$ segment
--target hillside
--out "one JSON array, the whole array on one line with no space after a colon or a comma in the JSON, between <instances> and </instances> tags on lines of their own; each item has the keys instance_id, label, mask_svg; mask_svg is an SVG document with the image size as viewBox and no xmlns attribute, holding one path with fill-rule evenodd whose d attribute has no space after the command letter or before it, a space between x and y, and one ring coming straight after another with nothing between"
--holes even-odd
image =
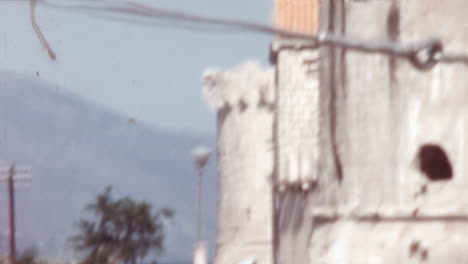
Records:
<instances>
[{"instance_id":1,"label":"hillside","mask_svg":"<svg viewBox=\"0 0 468 264\"><path fill-rule=\"evenodd\" d=\"M147 126L136 118L136 123L130 122L128 117L124 117L45 82L34 76L29 77L8 73L0 73L0 166L15 162L19 165L30 165L33 169L33 183L17 185L17 237L19 247L37 246L43 255L55 259L64 258L74 258L70 246L65 239L73 233L74 224L83 214L82 207L107 185L112 185L118 195L131 195L136 198L150 201L157 207L167 205L176 210L176 219L168 228L166 261L185 261L190 259L194 234L196 180L190 152L196 146L202 144L214 145L214 136L163 131ZM215 225L215 191L214 162L210 162L205 189L206 234L212 244ZM4 250L7 246L7 215L5 187L3 183L0 187L0 224L0 232L4 238L0 240L0 249Z\"/></svg>"}]
</instances>

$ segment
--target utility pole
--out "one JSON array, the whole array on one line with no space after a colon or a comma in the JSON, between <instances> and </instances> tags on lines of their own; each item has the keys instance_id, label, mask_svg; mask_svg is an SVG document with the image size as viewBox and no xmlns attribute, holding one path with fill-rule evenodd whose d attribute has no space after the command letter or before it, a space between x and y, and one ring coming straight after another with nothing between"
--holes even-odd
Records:
<instances>
[{"instance_id":1,"label":"utility pole","mask_svg":"<svg viewBox=\"0 0 468 264\"><path fill-rule=\"evenodd\" d=\"M7 181L8 186L9 208L9 260L10 264L16 264L16 244L15 237L16 233L15 224L15 203L14 182L24 180L31 180L31 169L16 169L14 164L6 171L0 171L0 175L7 175L4 177L0 177L0 181Z\"/></svg>"},{"instance_id":2,"label":"utility pole","mask_svg":"<svg viewBox=\"0 0 468 264\"><path fill-rule=\"evenodd\" d=\"M15 264L16 262L16 252L15 231L15 205L13 179L15 171L14 170L14 166L12 166L9 171L8 182L9 205L9 218L10 228L9 245L10 243L9 252L10 264Z\"/></svg>"},{"instance_id":3,"label":"utility pole","mask_svg":"<svg viewBox=\"0 0 468 264\"><path fill-rule=\"evenodd\" d=\"M209 159L211 155L211 150L206 147L198 147L192 153L197 171L197 225L196 230L197 240L195 248L194 257L194 264L206 264L207 260L206 249L202 239L202 221L203 217L202 212L202 198L203 170Z\"/></svg>"}]
</instances>

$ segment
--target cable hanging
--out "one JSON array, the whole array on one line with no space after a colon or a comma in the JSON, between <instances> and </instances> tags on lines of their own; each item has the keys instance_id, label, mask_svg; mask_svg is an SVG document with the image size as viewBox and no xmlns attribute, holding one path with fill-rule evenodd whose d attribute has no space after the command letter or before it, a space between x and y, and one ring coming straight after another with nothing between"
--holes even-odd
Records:
<instances>
[{"instance_id":1,"label":"cable hanging","mask_svg":"<svg viewBox=\"0 0 468 264\"><path fill-rule=\"evenodd\" d=\"M51 58L51 60L55 61L56 57L56 55L54 51L50 46L48 42L41 31L40 28L37 23L35 9L36 11L36 0L30 0L30 17L32 26L35 32L42 44L47 50L50 58Z\"/></svg>"},{"instance_id":2,"label":"cable hanging","mask_svg":"<svg viewBox=\"0 0 468 264\"><path fill-rule=\"evenodd\" d=\"M443 44L439 39L433 38L407 44L401 44L387 41L354 39L346 36L325 33L316 35L314 34L305 34L248 21L211 17L160 8L138 3L122 0L115 0L111 1L105 0L88 0L72 1L56 3L52 0L37 0L39 2L52 7L83 12L109 18L109 14L120 14L146 20L132 20L137 23L140 22L147 23L152 20L167 20L182 23L188 23L190 26L199 25L211 26L217 29L243 31L273 35L283 38L300 40L310 42L314 46L327 46L344 48L344 49L366 53L382 54L393 57L396 57L408 60L413 66L420 70L429 70L439 63L460 63L468 66L468 54L452 53L444 51ZM42 41L43 35L38 33ZM35 0L31 0L31 5ZM34 10L32 5L32 15ZM113 19L119 19L117 16Z\"/></svg>"}]
</instances>

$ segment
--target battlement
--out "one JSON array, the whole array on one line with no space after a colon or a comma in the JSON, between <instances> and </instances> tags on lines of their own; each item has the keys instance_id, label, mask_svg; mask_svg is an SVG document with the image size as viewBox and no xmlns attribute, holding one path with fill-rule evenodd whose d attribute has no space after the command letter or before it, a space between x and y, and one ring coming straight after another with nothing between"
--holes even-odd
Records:
<instances>
[{"instance_id":1,"label":"battlement","mask_svg":"<svg viewBox=\"0 0 468 264\"><path fill-rule=\"evenodd\" d=\"M215 110L219 110L225 107L231 107L247 105L255 105L260 103L273 104L275 99L274 92L274 68L262 69L258 62L252 61L248 62L227 70L211 69L206 70L202 77L203 94L210 106Z\"/></svg>"}]
</instances>

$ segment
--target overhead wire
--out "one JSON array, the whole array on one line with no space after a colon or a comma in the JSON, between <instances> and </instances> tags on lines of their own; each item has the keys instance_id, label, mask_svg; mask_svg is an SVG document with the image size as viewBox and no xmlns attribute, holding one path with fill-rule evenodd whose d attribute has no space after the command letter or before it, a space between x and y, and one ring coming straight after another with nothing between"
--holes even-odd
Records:
<instances>
[{"instance_id":1,"label":"overhead wire","mask_svg":"<svg viewBox=\"0 0 468 264\"><path fill-rule=\"evenodd\" d=\"M54 61L56 60L56 54L52 48L43 34L37 22L36 17L36 11L35 13L36 7L36 0L30 0L30 17L32 26L36 34L43 46L47 49L49 57Z\"/></svg>"},{"instance_id":2,"label":"overhead wire","mask_svg":"<svg viewBox=\"0 0 468 264\"><path fill-rule=\"evenodd\" d=\"M72 4L55 3L54 1L46 0L37 0L52 7L84 12L85 11L99 11L107 13L117 13L150 18L159 20L163 19L188 23L211 25L228 29L235 29L241 31L249 31L268 34L275 34L290 38L297 38L302 39L305 37L309 39L314 36L277 28L252 22L242 20L219 18L193 14L184 12L155 7L143 4L126 1L107 1L103 0L89 1L84 1L93 3L91 4L80 4L76 3Z\"/></svg>"},{"instance_id":3,"label":"overhead wire","mask_svg":"<svg viewBox=\"0 0 468 264\"><path fill-rule=\"evenodd\" d=\"M31 0L31 19L36 32L44 46L48 47L49 54L52 59L55 55L37 26L34 15L35 1L51 7L83 12L105 18L142 24L157 25L156 21L166 21L170 23L165 25L190 29L227 31L244 31L274 35L282 38L306 41L317 46L333 46L360 52L380 54L407 59L412 65L421 70L428 70L438 63L460 63L468 66L468 54L447 52L443 51L443 44L439 39L429 38L416 42L404 44L394 42L378 40L365 40L327 33L315 34L309 34L297 32L248 21L207 16L166 9L124 0L71 0L58 2L51 0ZM131 17L118 17L118 14Z\"/></svg>"},{"instance_id":4,"label":"overhead wire","mask_svg":"<svg viewBox=\"0 0 468 264\"><path fill-rule=\"evenodd\" d=\"M226 28L213 25L192 25L182 22L175 21L155 20L140 18L116 16L111 14L96 14L93 12L87 12L86 15L103 18L110 21L118 22L122 22L126 23L147 26L154 26L160 28L174 28L187 30L191 31L208 32L224 33L233 32L237 32L240 30Z\"/></svg>"}]
</instances>

